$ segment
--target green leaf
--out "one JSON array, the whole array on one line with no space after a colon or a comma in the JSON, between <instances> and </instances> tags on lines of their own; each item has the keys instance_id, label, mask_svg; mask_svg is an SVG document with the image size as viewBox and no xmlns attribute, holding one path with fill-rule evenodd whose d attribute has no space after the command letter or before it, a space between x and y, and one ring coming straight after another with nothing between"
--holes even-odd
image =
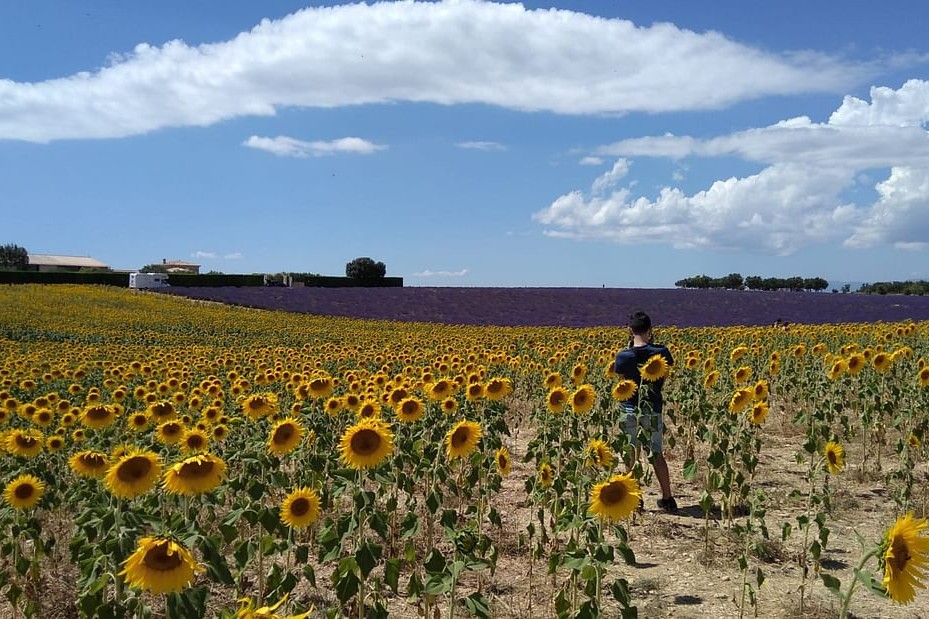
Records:
<instances>
[{"instance_id":1,"label":"green leaf","mask_svg":"<svg viewBox=\"0 0 929 619\"><path fill-rule=\"evenodd\" d=\"M430 595L442 595L451 590L452 580L451 576L446 573L431 575L425 584L423 592Z\"/></svg>"},{"instance_id":2,"label":"green leaf","mask_svg":"<svg viewBox=\"0 0 929 619\"><path fill-rule=\"evenodd\" d=\"M343 604L347 603L359 590L360 581L353 570L349 570L343 573L341 570L333 574L335 587L338 599Z\"/></svg>"},{"instance_id":3,"label":"green leaf","mask_svg":"<svg viewBox=\"0 0 929 619\"><path fill-rule=\"evenodd\" d=\"M205 563L207 572L212 580L228 586L234 586L235 582L225 558L219 550L219 545L213 537L202 537L199 547Z\"/></svg>"},{"instance_id":4,"label":"green leaf","mask_svg":"<svg viewBox=\"0 0 929 619\"><path fill-rule=\"evenodd\" d=\"M831 575L824 572L820 572L820 576L824 584L831 592L840 597L842 597L841 590L841 583L839 579Z\"/></svg>"},{"instance_id":5,"label":"green leaf","mask_svg":"<svg viewBox=\"0 0 929 619\"><path fill-rule=\"evenodd\" d=\"M474 616L484 619L489 619L491 615L489 607L486 598L478 592L475 592L462 600L467 610Z\"/></svg>"},{"instance_id":6,"label":"green leaf","mask_svg":"<svg viewBox=\"0 0 929 619\"><path fill-rule=\"evenodd\" d=\"M400 561L396 558L386 560L384 568L384 581L395 595L398 591L400 571Z\"/></svg>"},{"instance_id":7,"label":"green leaf","mask_svg":"<svg viewBox=\"0 0 929 619\"><path fill-rule=\"evenodd\" d=\"M447 562L445 558L440 551L436 549L432 549L424 562L423 566L429 574L438 574L444 572L446 568Z\"/></svg>"},{"instance_id":8,"label":"green leaf","mask_svg":"<svg viewBox=\"0 0 929 619\"><path fill-rule=\"evenodd\" d=\"M698 470L696 462L692 459L685 461L683 468L683 476L686 481L692 481L696 477Z\"/></svg>"},{"instance_id":9,"label":"green leaf","mask_svg":"<svg viewBox=\"0 0 929 619\"><path fill-rule=\"evenodd\" d=\"M355 560L361 572L363 579L367 579L368 576L380 560L382 552L382 547L371 542L367 542L358 548L355 554Z\"/></svg>"},{"instance_id":10,"label":"green leaf","mask_svg":"<svg viewBox=\"0 0 929 619\"><path fill-rule=\"evenodd\" d=\"M302 573L305 580L306 579L314 589L317 587L315 573L313 566L308 564L303 567Z\"/></svg>"}]
</instances>

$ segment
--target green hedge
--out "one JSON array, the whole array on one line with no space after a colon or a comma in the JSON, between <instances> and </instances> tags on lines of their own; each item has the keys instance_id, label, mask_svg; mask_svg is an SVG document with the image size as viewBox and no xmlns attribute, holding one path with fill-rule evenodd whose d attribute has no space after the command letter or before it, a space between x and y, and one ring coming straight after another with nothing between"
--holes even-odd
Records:
<instances>
[{"instance_id":1,"label":"green hedge","mask_svg":"<svg viewBox=\"0 0 929 619\"><path fill-rule=\"evenodd\" d=\"M236 286L263 286L263 275L255 275L217 274L203 274L199 275L191 274L171 273L168 277L168 282L170 286L187 287L213 287Z\"/></svg>"},{"instance_id":2,"label":"green hedge","mask_svg":"<svg viewBox=\"0 0 929 619\"><path fill-rule=\"evenodd\" d=\"M27 271L0 271L0 284L25 284L29 283L48 284L92 284L128 287L129 283L129 273L99 272L49 272Z\"/></svg>"},{"instance_id":3,"label":"green hedge","mask_svg":"<svg viewBox=\"0 0 929 619\"><path fill-rule=\"evenodd\" d=\"M294 282L303 282L305 286L310 287L403 287L403 277L389 277L369 279L361 279L345 277L329 276L313 276L302 278L295 277Z\"/></svg>"}]
</instances>

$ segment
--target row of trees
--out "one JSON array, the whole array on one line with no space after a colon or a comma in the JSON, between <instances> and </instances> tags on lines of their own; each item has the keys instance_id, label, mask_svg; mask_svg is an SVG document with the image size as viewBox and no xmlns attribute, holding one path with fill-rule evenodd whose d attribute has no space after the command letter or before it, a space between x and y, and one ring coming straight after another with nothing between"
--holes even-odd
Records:
<instances>
[{"instance_id":1,"label":"row of trees","mask_svg":"<svg viewBox=\"0 0 929 619\"><path fill-rule=\"evenodd\" d=\"M923 280L911 281L879 282L864 284L859 288L859 292L869 294L892 294L915 295L925 295L929 294L929 282Z\"/></svg>"},{"instance_id":2,"label":"row of trees","mask_svg":"<svg viewBox=\"0 0 929 619\"><path fill-rule=\"evenodd\" d=\"M723 277L713 278L706 275L700 275L679 280L675 282L675 286L685 288L720 289L745 289L770 291L774 290L809 291L822 291L828 287L828 281L821 277L803 278L798 276L787 278L764 278L757 276L744 277L738 273L732 273Z\"/></svg>"},{"instance_id":3,"label":"row of trees","mask_svg":"<svg viewBox=\"0 0 929 619\"><path fill-rule=\"evenodd\" d=\"M0 269L15 270L25 270L28 266L29 262L28 257L28 253L26 249L16 244L5 244L0 247Z\"/></svg>"}]
</instances>

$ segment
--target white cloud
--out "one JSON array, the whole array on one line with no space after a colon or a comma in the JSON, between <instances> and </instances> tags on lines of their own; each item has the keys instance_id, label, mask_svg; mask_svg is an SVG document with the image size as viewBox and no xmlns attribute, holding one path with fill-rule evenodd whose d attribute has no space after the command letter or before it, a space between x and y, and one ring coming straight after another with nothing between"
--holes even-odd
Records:
<instances>
[{"instance_id":1,"label":"white cloud","mask_svg":"<svg viewBox=\"0 0 929 619\"><path fill-rule=\"evenodd\" d=\"M608 171L604 173L595 180L592 186L592 191L595 195L599 195L616 186L617 183L628 175L630 162L625 159L620 159L615 162L613 167Z\"/></svg>"},{"instance_id":2,"label":"white cloud","mask_svg":"<svg viewBox=\"0 0 929 619\"><path fill-rule=\"evenodd\" d=\"M243 146L263 150L279 156L303 158L309 156L315 157L347 153L356 154L371 154L387 147L357 137L347 137L329 141L316 141L308 142L285 136L278 136L274 138L261 137L253 135L243 142Z\"/></svg>"},{"instance_id":3,"label":"white cloud","mask_svg":"<svg viewBox=\"0 0 929 619\"><path fill-rule=\"evenodd\" d=\"M431 277L464 277L470 271L466 268L458 271L450 271L440 270L438 271L426 270L418 272L412 274L412 277L422 277L426 278Z\"/></svg>"},{"instance_id":4,"label":"white cloud","mask_svg":"<svg viewBox=\"0 0 929 619\"><path fill-rule=\"evenodd\" d=\"M887 244L902 249L922 249L929 238L929 134L923 126L929 118L929 81L911 80L898 90L873 87L871 104L848 96L826 123L815 123L806 117L793 118L769 126L707 139L668 135L628 139L599 148L602 155L662 157L677 160L692 156L734 156L763 165L759 173L750 176L716 181L707 189L687 196L678 188L663 188L656 199L632 196L633 182L608 194L603 189L617 184L604 175L594 180L588 196L577 190L559 197L549 207L534 214L533 218L549 227L545 234L564 237L609 239L622 243L668 243L678 247L726 248L787 255L805 246L826 241L843 241L846 247L861 248ZM858 187L878 170L889 170L889 177L873 186L879 197L873 204L860 205L848 203L843 194ZM621 159L621 170L628 170L628 161Z\"/></svg>"},{"instance_id":5,"label":"white cloud","mask_svg":"<svg viewBox=\"0 0 929 619\"><path fill-rule=\"evenodd\" d=\"M200 251L196 251L191 254L192 257L200 259L213 259L217 258L217 254L212 252Z\"/></svg>"},{"instance_id":6,"label":"white cloud","mask_svg":"<svg viewBox=\"0 0 929 619\"><path fill-rule=\"evenodd\" d=\"M601 157L591 156L584 156L579 162L580 165L593 166L597 166L601 165L605 162Z\"/></svg>"},{"instance_id":7,"label":"white cloud","mask_svg":"<svg viewBox=\"0 0 929 619\"><path fill-rule=\"evenodd\" d=\"M466 142L457 143L456 146L460 148L465 149L488 151L502 151L506 150L506 146L497 142L487 141L468 141Z\"/></svg>"},{"instance_id":8,"label":"white cloud","mask_svg":"<svg viewBox=\"0 0 929 619\"><path fill-rule=\"evenodd\" d=\"M234 252L232 253L224 254L223 259L230 260L238 260L243 258L243 254L240 252Z\"/></svg>"},{"instance_id":9,"label":"white cloud","mask_svg":"<svg viewBox=\"0 0 929 619\"><path fill-rule=\"evenodd\" d=\"M272 116L281 107L331 107L404 101L442 104L481 103L519 110L579 114L615 114L635 111L656 112L720 108L745 99L806 92L835 92L872 74L876 66L852 64L819 53L772 53L735 42L716 32L695 33L664 22L641 28L626 20L601 18L566 10L528 10L520 4L451 0L444 2L386 2L307 8L277 20L267 20L227 41L191 46L177 39L158 46L140 42L131 52L110 54L109 65L39 82L0 81L0 138L44 142L60 139L111 138L135 135L166 127L203 126L242 116Z\"/></svg>"}]
</instances>

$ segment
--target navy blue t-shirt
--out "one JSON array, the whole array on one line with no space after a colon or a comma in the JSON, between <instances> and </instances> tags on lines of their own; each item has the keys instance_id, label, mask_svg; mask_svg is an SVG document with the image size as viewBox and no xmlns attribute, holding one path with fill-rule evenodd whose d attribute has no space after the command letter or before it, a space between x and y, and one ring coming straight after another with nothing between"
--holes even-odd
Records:
<instances>
[{"instance_id":1,"label":"navy blue t-shirt","mask_svg":"<svg viewBox=\"0 0 929 619\"><path fill-rule=\"evenodd\" d=\"M626 379L631 380L642 389L647 389L646 401L650 404L653 412L658 413L662 412L662 397L661 392L664 382L664 378L654 382L643 382L639 370L639 366L643 365L654 355L659 354L664 357L669 366L673 365L673 358L668 348L659 344L648 343L642 346L634 346L621 351L617 354L614 366L616 373ZM633 404L638 400L638 393L633 399L626 402Z\"/></svg>"}]
</instances>

